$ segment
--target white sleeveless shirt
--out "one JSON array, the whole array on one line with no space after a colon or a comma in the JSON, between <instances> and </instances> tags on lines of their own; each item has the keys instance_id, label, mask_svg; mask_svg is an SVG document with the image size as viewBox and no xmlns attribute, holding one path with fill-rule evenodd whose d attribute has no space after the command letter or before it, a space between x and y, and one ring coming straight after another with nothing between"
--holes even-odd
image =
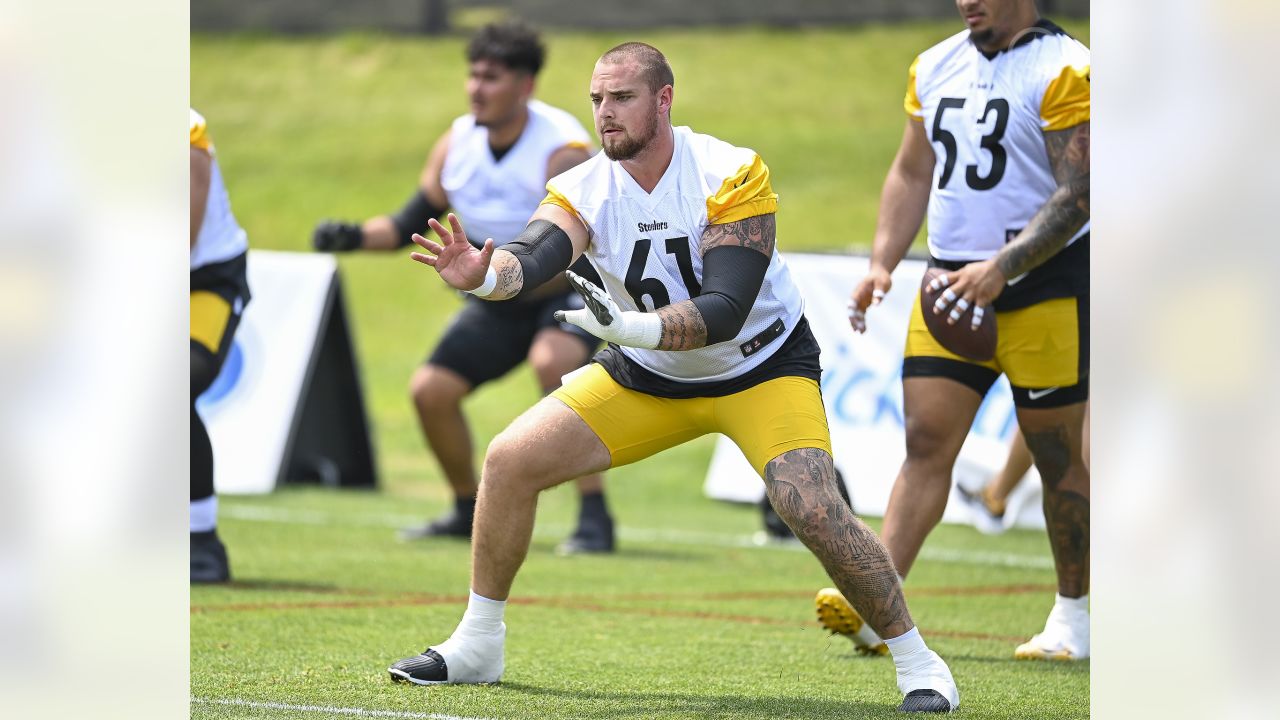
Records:
<instances>
[{"instance_id":1,"label":"white sleeveless shirt","mask_svg":"<svg viewBox=\"0 0 1280 720\"><path fill-rule=\"evenodd\" d=\"M479 244L491 237L497 247L514 239L524 228L545 195L548 161L553 153L567 146L589 147L589 137L582 125L569 113L536 100L530 100L527 105L529 114L527 123L516 143L496 162L489 146L489 128L476 125L474 116L469 114L457 118L452 124L447 154L441 175L441 183L451 206L463 220L469 238Z\"/></svg>"}]
</instances>

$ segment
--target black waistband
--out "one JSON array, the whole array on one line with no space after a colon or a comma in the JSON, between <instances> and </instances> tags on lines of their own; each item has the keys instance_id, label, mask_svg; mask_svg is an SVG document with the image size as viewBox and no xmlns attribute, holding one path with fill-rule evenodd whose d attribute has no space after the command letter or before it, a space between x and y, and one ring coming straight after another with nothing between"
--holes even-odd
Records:
<instances>
[{"instance_id":1,"label":"black waistband","mask_svg":"<svg viewBox=\"0 0 1280 720\"><path fill-rule=\"evenodd\" d=\"M928 266L951 271L959 270L968 264L975 261L954 261L944 260L931 256L928 258Z\"/></svg>"},{"instance_id":2,"label":"black waistband","mask_svg":"<svg viewBox=\"0 0 1280 720\"><path fill-rule=\"evenodd\" d=\"M1089 292L1089 259L1090 233L1087 232L1041 265L1030 271L1015 284L1008 285L994 303L995 310L1004 312L1019 309L1050 299L1087 296ZM962 261L944 260L930 256L927 265L954 272L975 261Z\"/></svg>"}]
</instances>

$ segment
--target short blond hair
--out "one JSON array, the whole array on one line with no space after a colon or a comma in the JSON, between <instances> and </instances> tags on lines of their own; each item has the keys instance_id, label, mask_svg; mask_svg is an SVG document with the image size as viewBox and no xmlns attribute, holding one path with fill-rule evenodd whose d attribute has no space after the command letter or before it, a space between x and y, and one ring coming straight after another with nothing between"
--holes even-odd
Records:
<instances>
[{"instance_id":1,"label":"short blond hair","mask_svg":"<svg viewBox=\"0 0 1280 720\"><path fill-rule=\"evenodd\" d=\"M657 92L666 85L674 86L674 76L670 65L664 55L654 47L642 42L627 42L612 48L601 56L598 62L606 64L619 64L629 61L635 61L641 68L641 75L653 92Z\"/></svg>"}]
</instances>

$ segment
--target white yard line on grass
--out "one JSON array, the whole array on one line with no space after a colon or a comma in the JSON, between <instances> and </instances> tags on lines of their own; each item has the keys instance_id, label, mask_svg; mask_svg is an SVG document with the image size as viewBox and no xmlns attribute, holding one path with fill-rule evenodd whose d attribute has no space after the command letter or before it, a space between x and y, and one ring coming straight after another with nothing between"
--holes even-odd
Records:
<instances>
[{"instance_id":1,"label":"white yard line on grass","mask_svg":"<svg viewBox=\"0 0 1280 720\"><path fill-rule=\"evenodd\" d=\"M292 524L401 528L421 522L418 516L383 514L330 513L322 511L301 510L237 503L223 503L219 510L221 517L238 520ZM750 535L746 535L665 529L623 527L618 529L619 538L625 542L674 544L707 547L739 548L756 547L764 550L807 551L800 543L772 543L761 545ZM1016 553L924 547L918 556L923 560L951 564L990 565L1026 569L1054 569L1052 557ZM535 536L560 538L571 529L565 526L542 524L535 527Z\"/></svg>"},{"instance_id":2,"label":"white yard line on grass","mask_svg":"<svg viewBox=\"0 0 1280 720\"><path fill-rule=\"evenodd\" d=\"M264 710L268 709L342 716L391 718L399 718L421 720L487 720L483 718L474 718L437 713L425 713L359 708L348 708L331 706L299 705L271 702L261 702L249 701L236 698L207 698L191 697L192 705L212 705L233 706Z\"/></svg>"}]
</instances>

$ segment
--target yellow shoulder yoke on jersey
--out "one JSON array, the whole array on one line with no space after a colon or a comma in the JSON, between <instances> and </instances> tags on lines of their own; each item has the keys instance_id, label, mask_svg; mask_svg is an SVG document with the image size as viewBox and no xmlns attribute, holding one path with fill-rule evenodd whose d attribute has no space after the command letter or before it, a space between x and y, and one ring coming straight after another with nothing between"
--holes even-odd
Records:
<instances>
[{"instance_id":1,"label":"yellow shoulder yoke on jersey","mask_svg":"<svg viewBox=\"0 0 1280 720\"><path fill-rule=\"evenodd\" d=\"M908 80L906 93L904 99L904 109L909 116L913 119L923 121L922 106L918 97L916 86L917 78L917 67L920 60L918 55L910 66L908 73Z\"/></svg>"},{"instance_id":2,"label":"yellow shoulder yoke on jersey","mask_svg":"<svg viewBox=\"0 0 1280 720\"><path fill-rule=\"evenodd\" d=\"M769 170L758 154L753 156L752 161L742 166L732 175L725 179L715 194L707 199L707 210L708 224L724 224L755 216L777 212L778 196L772 190Z\"/></svg>"},{"instance_id":3,"label":"yellow shoulder yoke on jersey","mask_svg":"<svg viewBox=\"0 0 1280 720\"><path fill-rule=\"evenodd\" d=\"M576 217L581 218L581 215L566 196L554 189L549 182L546 186L547 196L538 205L554 205L559 207L570 213Z\"/></svg>"},{"instance_id":4,"label":"yellow shoulder yoke on jersey","mask_svg":"<svg viewBox=\"0 0 1280 720\"><path fill-rule=\"evenodd\" d=\"M193 113L190 126L190 146L198 148L208 151L211 145L211 141L207 129L207 125L203 118Z\"/></svg>"},{"instance_id":5,"label":"yellow shoulder yoke on jersey","mask_svg":"<svg viewBox=\"0 0 1280 720\"><path fill-rule=\"evenodd\" d=\"M1066 129L1090 121L1090 65L1080 67L1066 66L1056 78L1050 82L1043 97L1040 112L1043 123L1043 131L1054 131Z\"/></svg>"}]
</instances>

